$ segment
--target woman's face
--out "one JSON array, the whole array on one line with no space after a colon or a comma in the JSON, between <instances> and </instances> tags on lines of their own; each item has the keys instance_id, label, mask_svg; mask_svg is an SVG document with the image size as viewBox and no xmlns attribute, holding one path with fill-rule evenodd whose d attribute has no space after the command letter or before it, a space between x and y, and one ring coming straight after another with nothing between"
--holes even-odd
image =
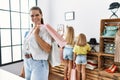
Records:
<instances>
[{"instance_id":1,"label":"woman's face","mask_svg":"<svg viewBox=\"0 0 120 80\"><path fill-rule=\"evenodd\" d=\"M32 22L36 25L41 24L42 13L41 15L39 11L40 10L31 10L31 12L30 13Z\"/></svg>"}]
</instances>

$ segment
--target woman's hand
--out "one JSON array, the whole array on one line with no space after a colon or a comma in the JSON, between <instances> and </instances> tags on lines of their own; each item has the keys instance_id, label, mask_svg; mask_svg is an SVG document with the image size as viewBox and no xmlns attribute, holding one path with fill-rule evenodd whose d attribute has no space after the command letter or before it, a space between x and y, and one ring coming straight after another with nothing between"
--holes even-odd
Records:
<instances>
[{"instance_id":1,"label":"woman's hand","mask_svg":"<svg viewBox=\"0 0 120 80\"><path fill-rule=\"evenodd\" d=\"M50 45L46 42L44 42L46 41L42 39L39 34L40 30L40 25L37 25L37 27L36 25L33 33L38 44L41 49L48 53L52 52L51 51L51 47L52 49L51 45Z\"/></svg>"}]
</instances>

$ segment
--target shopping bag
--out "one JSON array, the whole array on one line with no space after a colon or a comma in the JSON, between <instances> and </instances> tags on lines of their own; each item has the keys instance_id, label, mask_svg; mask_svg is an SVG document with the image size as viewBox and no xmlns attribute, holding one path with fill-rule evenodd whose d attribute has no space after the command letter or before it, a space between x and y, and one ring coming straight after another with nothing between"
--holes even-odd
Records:
<instances>
[{"instance_id":1,"label":"shopping bag","mask_svg":"<svg viewBox=\"0 0 120 80\"><path fill-rule=\"evenodd\" d=\"M59 66L61 64L60 53L57 43L55 42L56 41L52 42L52 50L49 56L49 61L52 67Z\"/></svg>"},{"instance_id":2,"label":"shopping bag","mask_svg":"<svg viewBox=\"0 0 120 80\"><path fill-rule=\"evenodd\" d=\"M48 32L57 43L61 48L65 46L66 44L66 42L64 38L58 33L57 34L57 30L56 32L55 29L50 26L51 25L46 24L45 27Z\"/></svg>"},{"instance_id":3,"label":"shopping bag","mask_svg":"<svg viewBox=\"0 0 120 80\"><path fill-rule=\"evenodd\" d=\"M116 32L117 32L118 28L117 26L105 26L105 28L103 32L103 36L115 36Z\"/></svg>"},{"instance_id":4,"label":"shopping bag","mask_svg":"<svg viewBox=\"0 0 120 80\"><path fill-rule=\"evenodd\" d=\"M76 80L76 69L74 67L71 71L71 76L70 80Z\"/></svg>"}]
</instances>

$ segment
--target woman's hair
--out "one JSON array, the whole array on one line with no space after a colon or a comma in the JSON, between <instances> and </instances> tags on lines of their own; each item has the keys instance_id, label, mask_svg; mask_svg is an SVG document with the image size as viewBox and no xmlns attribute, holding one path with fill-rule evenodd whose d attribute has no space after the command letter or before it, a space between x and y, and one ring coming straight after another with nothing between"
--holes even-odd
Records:
<instances>
[{"instance_id":1,"label":"woman's hair","mask_svg":"<svg viewBox=\"0 0 120 80\"><path fill-rule=\"evenodd\" d=\"M30 11L34 10L38 10L39 12L39 13L43 15L42 12L42 11L39 7L35 6L31 8ZM41 20L41 24L44 24L44 21L42 17Z\"/></svg>"},{"instance_id":2,"label":"woman's hair","mask_svg":"<svg viewBox=\"0 0 120 80\"><path fill-rule=\"evenodd\" d=\"M66 39L67 44L74 45L74 30L72 26L67 26L66 29L67 33L66 34L65 41Z\"/></svg>"},{"instance_id":3,"label":"woman's hair","mask_svg":"<svg viewBox=\"0 0 120 80\"><path fill-rule=\"evenodd\" d=\"M79 46L84 46L88 43L87 42L85 34L81 33L82 34L79 34L76 44Z\"/></svg>"}]
</instances>

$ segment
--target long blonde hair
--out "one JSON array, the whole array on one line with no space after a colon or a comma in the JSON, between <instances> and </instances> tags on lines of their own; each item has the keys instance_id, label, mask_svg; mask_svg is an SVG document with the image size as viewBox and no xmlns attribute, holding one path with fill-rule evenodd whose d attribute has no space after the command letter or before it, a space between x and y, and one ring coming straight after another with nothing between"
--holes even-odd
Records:
<instances>
[{"instance_id":1,"label":"long blonde hair","mask_svg":"<svg viewBox=\"0 0 120 80\"><path fill-rule=\"evenodd\" d=\"M86 35L82 33L80 34L79 34L76 44L76 45L81 46L85 46L87 44Z\"/></svg>"},{"instance_id":2,"label":"long blonde hair","mask_svg":"<svg viewBox=\"0 0 120 80\"><path fill-rule=\"evenodd\" d=\"M66 29L67 32L66 33L65 39L67 43L67 44L74 45L74 30L72 26L67 26Z\"/></svg>"}]
</instances>

